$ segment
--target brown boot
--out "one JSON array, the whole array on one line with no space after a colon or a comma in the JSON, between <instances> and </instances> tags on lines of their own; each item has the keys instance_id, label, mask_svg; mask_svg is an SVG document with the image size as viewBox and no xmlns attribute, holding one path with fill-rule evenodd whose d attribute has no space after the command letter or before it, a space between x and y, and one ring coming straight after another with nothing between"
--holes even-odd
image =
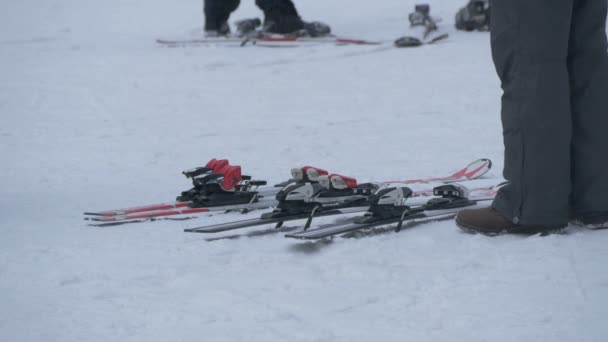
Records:
<instances>
[{"instance_id":1,"label":"brown boot","mask_svg":"<svg viewBox=\"0 0 608 342\"><path fill-rule=\"evenodd\" d=\"M515 224L492 208L483 208L481 209L467 209L460 211L456 217L456 224L465 231L471 233L479 233L491 236L506 234L526 234L530 235L539 234L545 235L546 234L558 232L567 226L565 225L523 225Z\"/></svg>"}]
</instances>

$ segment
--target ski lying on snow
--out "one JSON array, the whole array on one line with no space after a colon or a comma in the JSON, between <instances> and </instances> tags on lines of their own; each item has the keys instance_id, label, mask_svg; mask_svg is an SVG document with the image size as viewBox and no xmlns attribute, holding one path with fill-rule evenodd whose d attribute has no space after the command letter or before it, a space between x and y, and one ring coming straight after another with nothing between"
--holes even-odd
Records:
<instances>
[{"instance_id":1,"label":"ski lying on snow","mask_svg":"<svg viewBox=\"0 0 608 342\"><path fill-rule=\"evenodd\" d=\"M162 210L177 209L182 208L189 207L190 202L176 202L172 203L163 203L134 207L119 209L97 212L85 212L84 215L99 216L118 216L136 213L141 212Z\"/></svg>"},{"instance_id":2,"label":"ski lying on snow","mask_svg":"<svg viewBox=\"0 0 608 342\"><path fill-rule=\"evenodd\" d=\"M240 46L253 45L274 47L272 46L293 46L294 43L327 43L337 45L386 45L391 43L388 41L374 41L362 39L345 38L337 37L294 37L268 36L266 37L256 37L250 38L228 37L198 38L190 39L157 39L156 43L162 45L172 47L194 45L217 44L232 44ZM424 45L429 45L437 43L447 39L450 36L446 33L428 40L410 36L400 37L393 42L394 46L399 48L408 47L418 47Z\"/></svg>"},{"instance_id":3,"label":"ski lying on snow","mask_svg":"<svg viewBox=\"0 0 608 342\"><path fill-rule=\"evenodd\" d=\"M280 228L284 222L306 219L310 218L310 213L302 213L304 214L290 215L291 216L264 218L264 217L237 221L221 224L185 229L184 232L199 233L214 233L227 231L269 224L277 224L277 228ZM317 213L314 217L321 217L354 213L363 212L368 209L368 205L363 207L354 207L346 208L330 209Z\"/></svg>"},{"instance_id":4,"label":"ski lying on snow","mask_svg":"<svg viewBox=\"0 0 608 342\"><path fill-rule=\"evenodd\" d=\"M490 159L481 158L472 162L465 167L448 176L442 177L422 179L416 179L401 181L393 181L383 182L388 184L395 183L409 184L441 182L442 183L453 183L472 180L479 178L488 172L492 168L492 163Z\"/></svg>"},{"instance_id":5,"label":"ski lying on snow","mask_svg":"<svg viewBox=\"0 0 608 342\"><path fill-rule=\"evenodd\" d=\"M227 159L217 159L213 158L203 167L198 167L181 172L188 178L192 180L194 187L186 191L182 191L175 202L146 205L142 206L96 212L85 212L84 215L108 217L112 216L119 217L145 212L150 212L152 216L158 216L158 211L165 211L170 215L180 214L180 209L186 210L190 208L222 207L230 205L248 205L254 202L259 202L260 198L269 197L274 197L281 188L276 186L265 186L267 181L252 180L251 176L242 175L240 166L231 165ZM208 210L190 212L205 212ZM216 210L224 210L223 207ZM272 206L274 202L268 204Z\"/></svg>"},{"instance_id":6,"label":"ski lying on snow","mask_svg":"<svg viewBox=\"0 0 608 342\"><path fill-rule=\"evenodd\" d=\"M285 235L285 237L303 240L316 240L361 230L388 225L397 224L395 231L400 231L403 225L411 221L420 220L446 219L454 216L463 209L483 208L490 205L498 190L503 184L480 189L467 190L463 185L448 185L435 188L435 194L439 196L430 200L425 204L414 206L408 206L403 203L395 203L394 208L390 208L392 215L380 215L373 208L364 216L353 218L352 222L311 229ZM401 208L401 214L397 208Z\"/></svg>"},{"instance_id":7,"label":"ski lying on snow","mask_svg":"<svg viewBox=\"0 0 608 342\"><path fill-rule=\"evenodd\" d=\"M206 38L184 39L173 40L169 39L157 39L156 43L161 45L172 46L202 45L205 44L219 44L230 43L237 44L244 46L248 44L257 45L262 45L266 43L330 43L338 45L379 45L383 44L382 42L359 39L335 37L322 37L318 38L308 37L289 37L269 36L267 37L241 38L237 37L222 37Z\"/></svg>"},{"instance_id":8,"label":"ski lying on snow","mask_svg":"<svg viewBox=\"0 0 608 342\"><path fill-rule=\"evenodd\" d=\"M91 217L86 219L99 222L111 222L142 219L145 218L152 218L168 216L202 213L215 212L240 211L245 210L264 209L276 205L277 201L273 198L263 198L256 202L245 205L240 204L199 208L192 208L188 207L189 202L184 202L187 206L163 210L164 209L139 212L133 213Z\"/></svg>"},{"instance_id":9,"label":"ski lying on snow","mask_svg":"<svg viewBox=\"0 0 608 342\"><path fill-rule=\"evenodd\" d=\"M110 227L128 224L140 223L160 221L183 221L190 220L198 218L197 216L182 216L180 217L156 217L137 219L122 221L103 222L95 223L89 223L88 226L99 227Z\"/></svg>"},{"instance_id":10,"label":"ski lying on snow","mask_svg":"<svg viewBox=\"0 0 608 342\"><path fill-rule=\"evenodd\" d=\"M395 218L381 219L368 223L360 223L354 222L337 226L333 226L309 230L302 232L287 234L284 237L305 240L315 240L366 229L399 223L401 220L400 216ZM411 213L406 215L403 219L402 223L406 223L411 220L430 219L435 218L446 219L455 216L461 209L482 208L491 205L491 200L475 201L475 205L467 205L463 207L439 210L440 209L424 209L424 206L411 208Z\"/></svg>"}]
</instances>

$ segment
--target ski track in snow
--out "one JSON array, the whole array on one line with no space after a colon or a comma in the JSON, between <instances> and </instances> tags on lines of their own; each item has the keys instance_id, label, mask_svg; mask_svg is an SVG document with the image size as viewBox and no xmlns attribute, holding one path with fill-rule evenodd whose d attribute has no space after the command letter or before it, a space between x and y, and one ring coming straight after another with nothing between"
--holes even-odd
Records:
<instances>
[{"instance_id":1,"label":"ski track in snow","mask_svg":"<svg viewBox=\"0 0 608 342\"><path fill-rule=\"evenodd\" d=\"M423 224L403 231L316 242L287 241L268 226L211 235L181 233L184 228L259 215L216 214L186 221L161 221L106 228L87 227L81 212L168 201L189 184L178 172L217 157L227 157L249 174L276 182L284 180L292 166L310 164L369 181L441 175L478 157L491 157L496 163L490 177L500 178L503 151L499 113L500 89L491 61L488 34L453 32L452 15L465 1L432 3L434 13L443 16L450 40L418 49L317 45L291 49L207 47L167 48L155 46L154 39L195 35L202 21L200 1L167 2L134 0L97 3L61 0L45 4L24 0L6 3L0 23L0 156L0 329L0 341L282 341L604 341L608 335L604 318L608 312L608 276L604 270L608 234L571 228L568 235L491 238L460 233L451 220ZM298 1L297 6L304 17L329 22L337 33L358 38L387 40L401 36L414 1L387 0L375 7L364 1ZM243 3L232 19L259 15L252 1Z\"/></svg>"}]
</instances>

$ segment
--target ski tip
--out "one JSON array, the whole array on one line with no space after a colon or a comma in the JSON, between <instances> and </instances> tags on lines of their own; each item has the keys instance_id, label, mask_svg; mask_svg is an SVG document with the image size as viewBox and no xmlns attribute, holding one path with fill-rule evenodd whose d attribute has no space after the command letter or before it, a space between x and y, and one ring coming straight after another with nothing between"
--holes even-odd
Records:
<instances>
[{"instance_id":1,"label":"ski tip","mask_svg":"<svg viewBox=\"0 0 608 342\"><path fill-rule=\"evenodd\" d=\"M476 179L480 178L488 172L492 167L492 161L487 158L482 158L475 161L471 162L468 166L454 174L453 177L459 178L463 177L469 180Z\"/></svg>"},{"instance_id":2,"label":"ski tip","mask_svg":"<svg viewBox=\"0 0 608 342\"><path fill-rule=\"evenodd\" d=\"M487 163L489 164L488 168L490 168L492 164L492 163L491 159L487 158L481 158L477 160L471 163L471 164L480 163Z\"/></svg>"},{"instance_id":3,"label":"ski tip","mask_svg":"<svg viewBox=\"0 0 608 342\"><path fill-rule=\"evenodd\" d=\"M487 164L486 168L487 167L489 170L492 166L492 161L488 158L480 158L470 163L468 167Z\"/></svg>"}]
</instances>

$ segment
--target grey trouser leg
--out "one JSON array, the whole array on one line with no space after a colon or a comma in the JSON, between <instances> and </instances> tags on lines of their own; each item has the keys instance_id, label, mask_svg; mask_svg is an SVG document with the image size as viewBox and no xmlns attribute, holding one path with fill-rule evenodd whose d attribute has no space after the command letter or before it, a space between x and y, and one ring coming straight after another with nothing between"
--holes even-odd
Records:
<instances>
[{"instance_id":1,"label":"grey trouser leg","mask_svg":"<svg viewBox=\"0 0 608 342\"><path fill-rule=\"evenodd\" d=\"M530 225L539 224L562 224L568 222L570 209L569 196L571 191L570 166L570 150L572 131L572 119L570 101L570 83L567 65L571 22L574 0L492 0L491 34L493 59L504 90L502 101L502 117L505 152L504 176L510 183L499 192L493 204L494 208L515 223Z\"/></svg>"},{"instance_id":2,"label":"grey trouser leg","mask_svg":"<svg viewBox=\"0 0 608 342\"><path fill-rule=\"evenodd\" d=\"M504 176L511 183L500 191L493 207L516 223L527 224L555 224L566 223L571 213L576 217L608 212L608 162L604 156L608 147L608 44L606 38L606 17L608 4L605 0L492 0L492 46L494 61L504 89L502 115L505 150L505 165Z\"/></svg>"},{"instance_id":3,"label":"grey trouser leg","mask_svg":"<svg viewBox=\"0 0 608 342\"><path fill-rule=\"evenodd\" d=\"M575 3L572 22L569 57L569 65L571 85L571 96L573 117L572 164L572 207L575 217L604 212L608 214L608 59L606 31L607 0L579 0Z\"/></svg>"}]
</instances>

